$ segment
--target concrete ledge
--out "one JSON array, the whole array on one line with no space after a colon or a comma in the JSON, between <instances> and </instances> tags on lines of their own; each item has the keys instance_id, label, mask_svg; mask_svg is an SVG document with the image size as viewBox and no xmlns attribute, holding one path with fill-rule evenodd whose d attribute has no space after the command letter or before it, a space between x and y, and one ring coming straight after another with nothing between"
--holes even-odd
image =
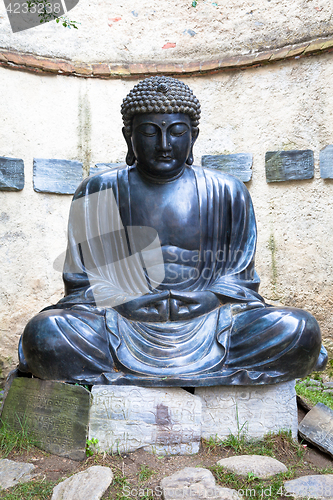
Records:
<instances>
[{"instance_id":1,"label":"concrete ledge","mask_svg":"<svg viewBox=\"0 0 333 500\"><path fill-rule=\"evenodd\" d=\"M0 48L0 66L43 74L48 73L69 76L74 76L86 78L114 79L125 78L142 78L155 75L164 74L171 76L197 76L235 69L246 69L251 67L274 63L279 61L319 54L333 50L333 38L319 38L310 41L261 52L242 55L229 56L207 61L193 61L189 63L148 63L132 63L126 64L120 63L96 62L86 63L55 58L38 56L22 52L17 52Z\"/></svg>"}]
</instances>

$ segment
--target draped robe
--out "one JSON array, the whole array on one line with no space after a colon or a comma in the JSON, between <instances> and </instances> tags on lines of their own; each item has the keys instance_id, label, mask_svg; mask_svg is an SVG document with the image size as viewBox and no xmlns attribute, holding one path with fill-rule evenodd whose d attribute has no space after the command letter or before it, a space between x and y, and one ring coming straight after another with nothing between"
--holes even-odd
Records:
<instances>
[{"instance_id":1,"label":"draped robe","mask_svg":"<svg viewBox=\"0 0 333 500\"><path fill-rule=\"evenodd\" d=\"M65 296L57 305L48 307L27 325L19 349L20 369L42 377L85 383L134 384L152 386L184 386L275 383L303 376L316 367L321 345L320 331L317 322L309 313L294 308L275 308L267 305L258 293L259 279L254 266L256 243L256 223L250 195L243 184L232 176L200 167L192 167L198 198L200 229L200 245L197 262L193 265L190 277L177 283L167 283L159 278L158 266L151 265L150 274L141 241L138 248L132 221L131 187L129 177L130 166L98 174L85 180L78 189L74 197L69 221L67 254L64 269ZM156 290L211 291L221 300L221 306L206 314L190 320L159 322L132 321L122 316L113 307L140 295L156 292ZM152 244L153 234L147 241L148 255L158 260L158 248Z\"/></svg>"}]
</instances>

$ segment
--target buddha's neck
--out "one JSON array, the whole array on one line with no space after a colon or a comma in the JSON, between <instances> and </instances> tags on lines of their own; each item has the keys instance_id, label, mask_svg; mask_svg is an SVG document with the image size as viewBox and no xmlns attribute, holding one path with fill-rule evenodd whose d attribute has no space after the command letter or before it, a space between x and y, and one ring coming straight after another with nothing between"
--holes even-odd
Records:
<instances>
[{"instance_id":1,"label":"buddha's neck","mask_svg":"<svg viewBox=\"0 0 333 500\"><path fill-rule=\"evenodd\" d=\"M166 177L162 177L157 175L155 176L148 173L141 167L141 165L137 163L136 167L140 175L141 176L148 181L153 183L162 184L168 183L173 181L179 178L183 175L184 172L186 167L184 163L184 165L180 171L175 174L176 173L170 173L170 175Z\"/></svg>"}]
</instances>

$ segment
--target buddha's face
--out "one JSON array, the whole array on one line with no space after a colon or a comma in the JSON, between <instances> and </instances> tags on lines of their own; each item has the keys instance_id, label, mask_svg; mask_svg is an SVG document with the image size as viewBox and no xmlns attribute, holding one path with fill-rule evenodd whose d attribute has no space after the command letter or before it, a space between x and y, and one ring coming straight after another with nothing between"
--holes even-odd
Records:
<instances>
[{"instance_id":1,"label":"buddha's face","mask_svg":"<svg viewBox=\"0 0 333 500\"><path fill-rule=\"evenodd\" d=\"M185 163L188 158L193 142L191 130L191 120L189 115L183 113L163 114L157 114L151 113L135 115L132 124L132 145L139 169L149 176L162 180L166 180L174 177L180 174L185 167Z\"/></svg>"}]
</instances>

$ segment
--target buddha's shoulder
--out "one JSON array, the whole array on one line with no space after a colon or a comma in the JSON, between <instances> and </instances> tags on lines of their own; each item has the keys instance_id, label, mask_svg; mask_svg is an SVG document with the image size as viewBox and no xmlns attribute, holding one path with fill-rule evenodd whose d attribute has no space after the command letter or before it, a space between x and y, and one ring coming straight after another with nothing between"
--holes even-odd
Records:
<instances>
[{"instance_id":1,"label":"buddha's shoulder","mask_svg":"<svg viewBox=\"0 0 333 500\"><path fill-rule=\"evenodd\" d=\"M82 181L75 193L74 198L77 199L88 194L92 194L106 189L114 187L120 174L126 172L129 167L125 164L120 164L119 167L115 167L109 168L106 166L105 170L101 170L97 173L91 175Z\"/></svg>"},{"instance_id":2,"label":"buddha's shoulder","mask_svg":"<svg viewBox=\"0 0 333 500\"><path fill-rule=\"evenodd\" d=\"M195 166L192 168L198 172L202 171L206 179L210 181L216 181L220 184L229 187L233 189L238 189L242 191L247 189L244 183L239 179L233 175L223 172L217 169L206 168L204 167Z\"/></svg>"}]
</instances>

